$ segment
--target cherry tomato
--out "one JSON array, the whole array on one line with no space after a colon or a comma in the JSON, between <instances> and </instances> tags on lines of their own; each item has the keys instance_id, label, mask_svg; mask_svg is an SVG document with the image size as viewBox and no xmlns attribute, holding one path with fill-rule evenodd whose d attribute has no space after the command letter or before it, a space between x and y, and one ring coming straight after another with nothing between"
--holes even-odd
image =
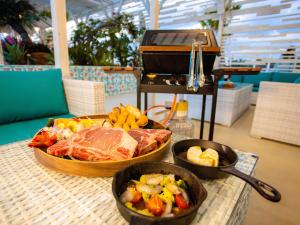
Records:
<instances>
[{"instance_id":1,"label":"cherry tomato","mask_svg":"<svg viewBox=\"0 0 300 225\"><path fill-rule=\"evenodd\" d=\"M185 209L189 208L189 205L188 204L181 194L176 194L175 197L175 201L177 206L181 209Z\"/></svg>"},{"instance_id":2,"label":"cherry tomato","mask_svg":"<svg viewBox=\"0 0 300 225\"><path fill-rule=\"evenodd\" d=\"M145 207L146 205L146 207L150 212L156 216L160 216L164 211L165 210L165 206L162 200L156 195L153 196L147 201Z\"/></svg>"}]
</instances>

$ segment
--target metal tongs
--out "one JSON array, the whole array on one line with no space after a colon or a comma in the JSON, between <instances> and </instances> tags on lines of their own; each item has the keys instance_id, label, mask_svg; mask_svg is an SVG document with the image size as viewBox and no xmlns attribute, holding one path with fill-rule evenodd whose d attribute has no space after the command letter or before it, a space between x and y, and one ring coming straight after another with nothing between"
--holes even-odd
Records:
<instances>
[{"instance_id":1,"label":"metal tongs","mask_svg":"<svg viewBox=\"0 0 300 225\"><path fill-rule=\"evenodd\" d=\"M196 78L195 75L195 56L196 54L195 49L196 45L196 41L195 38L192 42L192 46L190 56L190 58L189 73L187 81L187 90L197 92L198 88L195 85Z\"/></svg>"},{"instance_id":2,"label":"metal tongs","mask_svg":"<svg viewBox=\"0 0 300 225\"><path fill-rule=\"evenodd\" d=\"M199 62L199 68L198 83L199 87L203 87L205 83L205 76L203 70L203 61L202 46L202 42L200 41L198 42L199 48L198 53L197 62Z\"/></svg>"},{"instance_id":3,"label":"metal tongs","mask_svg":"<svg viewBox=\"0 0 300 225\"><path fill-rule=\"evenodd\" d=\"M203 61L202 48L201 41L192 40L192 47L190 55L190 62L189 73L187 81L187 90L193 91L196 92L198 91L199 87L203 87L205 83L205 76L203 70ZM199 48L198 51L196 62L195 64L196 49L197 47Z\"/></svg>"}]
</instances>

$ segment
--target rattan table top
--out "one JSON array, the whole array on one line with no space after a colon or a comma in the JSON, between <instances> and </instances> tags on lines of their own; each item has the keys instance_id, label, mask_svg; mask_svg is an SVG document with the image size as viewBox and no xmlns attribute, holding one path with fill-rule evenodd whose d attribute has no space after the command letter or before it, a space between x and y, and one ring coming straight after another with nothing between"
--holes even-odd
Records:
<instances>
[{"instance_id":1,"label":"rattan table top","mask_svg":"<svg viewBox=\"0 0 300 225\"><path fill-rule=\"evenodd\" d=\"M118 211L111 190L111 186L112 178L93 178L79 177L62 174L52 171L44 167L37 162L34 157L33 150L27 147L28 141L29 140L0 146L0 224L26 225L43 224L41 225L53 224L57 225L62 224L120 225L128 223L121 216ZM212 224L230 224L230 220L235 209L246 198L240 198L247 189L245 182L233 176L224 179L207 181L202 181L208 193L207 198L201 206L195 219L192 224L203 224L207 225ZM237 151L240 160L235 167L248 174L253 173L257 161L257 157L250 153L245 153ZM171 153L165 157L164 161L173 162ZM184 138L173 134L172 140L174 142Z\"/></svg>"}]
</instances>

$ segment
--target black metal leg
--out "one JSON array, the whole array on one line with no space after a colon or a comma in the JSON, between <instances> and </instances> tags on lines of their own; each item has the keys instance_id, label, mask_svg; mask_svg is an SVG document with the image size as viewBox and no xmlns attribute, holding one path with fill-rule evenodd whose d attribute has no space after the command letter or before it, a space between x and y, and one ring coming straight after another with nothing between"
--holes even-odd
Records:
<instances>
[{"instance_id":1,"label":"black metal leg","mask_svg":"<svg viewBox=\"0 0 300 225\"><path fill-rule=\"evenodd\" d=\"M141 110L141 95L140 84L141 78L140 80L141 76L141 71L139 70L134 70L134 72L133 73L137 81L137 108Z\"/></svg>"},{"instance_id":2,"label":"black metal leg","mask_svg":"<svg viewBox=\"0 0 300 225\"><path fill-rule=\"evenodd\" d=\"M148 106L148 96L146 91L144 94L144 110L147 110ZM147 115L147 114L146 113L146 115Z\"/></svg>"},{"instance_id":3,"label":"black metal leg","mask_svg":"<svg viewBox=\"0 0 300 225\"><path fill-rule=\"evenodd\" d=\"M141 110L141 95L140 86L138 82L137 91L137 108Z\"/></svg>"},{"instance_id":4,"label":"black metal leg","mask_svg":"<svg viewBox=\"0 0 300 225\"><path fill-rule=\"evenodd\" d=\"M209 137L209 141L213 141L214 130L215 120L216 106L217 102L218 86L218 81L214 81L214 88L212 97L211 116L210 120Z\"/></svg>"},{"instance_id":5,"label":"black metal leg","mask_svg":"<svg viewBox=\"0 0 300 225\"><path fill-rule=\"evenodd\" d=\"M139 91L137 91L137 108L140 109L141 109L141 92Z\"/></svg>"},{"instance_id":6,"label":"black metal leg","mask_svg":"<svg viewBox=\"0 0 300 225\"><path fill-rule=\"evenodd\" d=\"M205 116L206 100L206 96L207 95L203 94L202 105L201 119L200 132L200 139L203 139L204 125Z\"/></svg>"}]
</instances>

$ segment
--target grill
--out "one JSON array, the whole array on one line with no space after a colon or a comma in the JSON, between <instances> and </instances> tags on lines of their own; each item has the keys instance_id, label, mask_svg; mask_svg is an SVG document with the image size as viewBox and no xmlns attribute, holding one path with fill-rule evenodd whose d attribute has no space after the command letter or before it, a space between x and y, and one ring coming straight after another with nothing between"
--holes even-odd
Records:
<instances>
[{"instance_id":1,"label":"grill","mask_svg":"<svg viewBox=\"0 0 300 225\"><path fill-rule=\"evenodd\" d=\"M164 93L187 94L199 94L203 95L200 134L200 138L203 139L203 133L206 95L213 95L212 103L210 125L209 136L209 140L213 139L218 85L218 81L223 75L258 74L261 68L226 68L213 70L214 63L216 58L220 53L220 49L217 44L214 34L212 30L147 30L144 35L139 49L142 57L143 68L141 73L136 75L138 84L137 91L137 104L140 109L141 103L141 93L145 92L144 108L147 109L147 93Z\"/></svg>"},{"instance_id":2,"label":"grill","mask_svg":"<svg viewBox=\"0 0 300 225\"><path fill-rule=\"evenodd\" d=\"M149 30L145 32L140 49L143 64L144 74L155 73L159 74L178 75L184 75L189 73L190 55L192 47L191 46L193 40L201 40L204 66L203 70L205 75L211 75L216 56L220 53L220 49L217 44L213 32L210 30Z\"/></svg>"}]
</instances>

